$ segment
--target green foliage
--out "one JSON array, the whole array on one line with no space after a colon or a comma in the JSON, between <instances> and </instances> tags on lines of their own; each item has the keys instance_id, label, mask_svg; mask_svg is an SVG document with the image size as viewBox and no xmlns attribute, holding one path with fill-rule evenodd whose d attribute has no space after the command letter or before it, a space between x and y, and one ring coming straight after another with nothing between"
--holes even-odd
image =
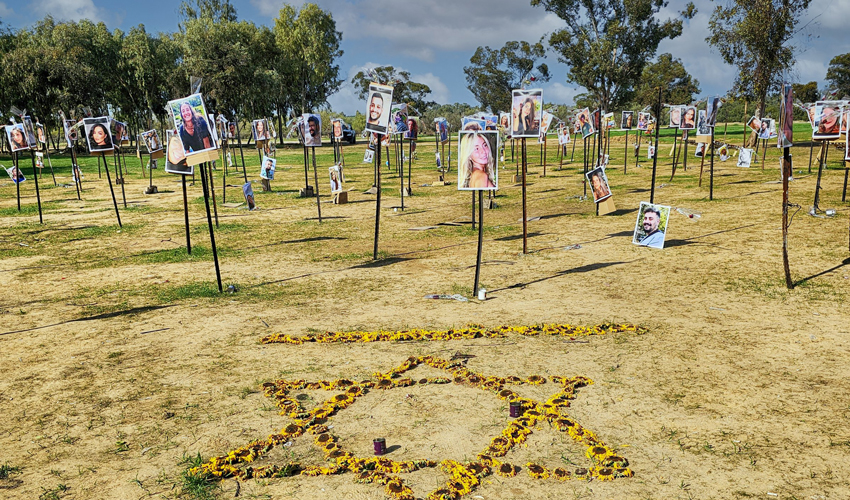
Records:
<instances>
[{"instance_id":1,"label":"green foliage","mask_svg":"<svg viewBox=\"0 0 850 500\"><path fill-rule=\"evenodd\" d=\"M194 474L190 471L194 468L200 467L205 461L198 452L197 456L185 455L179 464L185 467L181 474L182 485L182 493L195 500L212 500L216 497L213 492L215 485L213 478L200 474Z\"/></svg>"},{"instance_id":2,"label":"green foliage","mask_svg":"<svg viewBox=\"0 0 850 500\"><path fill-rule=\"evenodd\" d=\"M22 468L18 466L12 466L7 463L2 464L4 465L0 465L0 479L7 479L13 474L17 474L21 472Z\"/></svg>"},{"instance_id":3,"label":"green foliage","mask_svg":"<svg viewBox=\"0 0 850 500\"><path fill-rule=\"evenodd\" d=\"M682 32L682 19L690 19L697 10L689 3L679 19L659 20L658 13L667 3L656 0L531 0L531 6L542 6L565 21L565 27L553 33L549 39L550 45L558 54L559 61L569 66L567 79L584 87L604 109L618 109L629 101L633 90L641 78L644 66L655 54L659 43L665 39L678 37Z\"/></svg>"},{"instance_id":4,"label":"green foliage","mask_svg":"<svg viewBox=\"0 0 850 500\"><path fill-rule=\"evenodd\" d=\"M644 67L642 78L635 91L635 102L641 106L652 105L654 116L660 116L660 111L657 107L658 86L664 88L663 101L670 104L689 104L694 101L694 96L700 92L699 82L688 73L679 59L673 58L670 53L660 54L657 61Z\"/></svg>"},{"instance_id":5,"label":"green foliage","mask_svg":"<svg viewBox=\"0 0 850 500\"><path fill-rule=\"evenodd\" d=\"M838 97L850 96L850 52L832 57L827 71L826 78L838 92Z\"/></svg>"},{"instance_id":6,"label":"green foliage","mask_svg":"<svg viewBox=\"0 0 850 500\"><path fill-rule=\"evenodd\" d=\"M361 71L354 76L351 81L360 99L367 99L369 84L374 81L394 86L393 95L393 102L408 104L421 114L433 107L436 103L427 99L431 92L430 86L410 80L410 72L398 71L392 66L382 66L373 68L376 78L371 77L367 72Z\"/></svg>"},{"instance_id":7,"label":"green foliage","mask_svg":"<svg viewBox=\"0 0 850 500\"><path fill-rule=\"evenodd\" d=\"M452 104L438 105L422 115L422 130L434 131L434 118L439 117L445 117L448 121L450 128L450 132L460 130L461 122L461 118L474 112L478 109L466 103L456 103Z\"/></svg>"},{"instance_id":8,"label":"green foliage","mask_svg":"<svg viewBox=\"0 0 850 500\"><path fill-rule=\"evenodd\" d=\"M798 21L812 0L785 0L781 2L770 0L733 0L727 4L716 6L709 22L710 36L705 39L711 45L718 49L725 62L737 67L739 71L732 90L734 94L757 101L759 110L763 112L769 91L777 91L783 79L782 72L794 64L794 47L789 42L806 26L800 27Z\"/></svg>"},{"instance_id":9,"label":"green foliage","mask_svg":"<svg viewBox=\"0 0 850 500\"><path fill-rule=\"evenodd\" d=\"M545 58L545 48L541 42L532 45L527 42L509 41L500 50L494 50L489 47L478 47L470 60L471 65L463 68L469 89L484 108L494 113L509 111L511 104L511 90L521 88L526 80L534 73L535 81L530 87L550 80L548 66L544 63L536 64L539 59Z\"/></svg>"},{"instance_id":10,"label":"green foliage","mask_svg":"<svg viewBox=\"0 0 850 500\"><path fill-rule=\"evenodd\" d=\"M816 81L811 81L805 84L792 84L793 93L794 93L795 100L799 100L804 103L813 103L819 100L819 91ZM834 57L833 61L835 61Z\"/></svg>"}]
</instances>

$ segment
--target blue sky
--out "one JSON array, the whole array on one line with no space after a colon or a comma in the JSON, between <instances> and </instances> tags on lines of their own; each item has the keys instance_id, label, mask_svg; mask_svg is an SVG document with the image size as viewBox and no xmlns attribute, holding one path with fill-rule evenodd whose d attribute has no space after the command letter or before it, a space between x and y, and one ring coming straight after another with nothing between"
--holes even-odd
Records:
<instances>
[{"instance_id":1,"label":"blue sky","mask_svg":"<svg viewBox=\"0 0 850 500\"><path fill-rule=\"evenodd\" d=\"M343 36L343 57L338 61L343 78L347 81L360 69L380 65L389 65L409 71L415 81L428 84L432 90L432 99L440 103L467 102L474 105L476 101L466 87L463 69L478 46L501 47L508 40L536 41L562 26L562 20L522 0L368 0L315 0L321 8L332 13ZM178 0L129 1L125 0L34 0L18 3L0 0L0 20L14 28L28 27L48 13L58 20L76 20L84 18L105 22L109 28L127 30L140 22L151 32L176 31ZM800 49L791 80L797 82L818 81L822 87L829 61L835 55L850 52L850 0L812 0L804 23L809 23L805 33L794 41ZM659 53L668 52L682 60L687 70L699 80L703 95L724 95L734 81L735 69L723 63L718 54L706 44L707 24L715 1L695 0L699 14L685 26L684 36L660 44ZM551 81L542 85L545 101L570 104L573 96L583 90L566 81L566 68L550 53L546 59L552 74ZM239 18L270 26L283 4L281 0L234 0ZM346 85L329 100L334 110L350 114L366 106L356 97L350 85ZM672 0L660 14L662 18L674 16L683 8L686 0Z\"/></svg>"}]
</instances>

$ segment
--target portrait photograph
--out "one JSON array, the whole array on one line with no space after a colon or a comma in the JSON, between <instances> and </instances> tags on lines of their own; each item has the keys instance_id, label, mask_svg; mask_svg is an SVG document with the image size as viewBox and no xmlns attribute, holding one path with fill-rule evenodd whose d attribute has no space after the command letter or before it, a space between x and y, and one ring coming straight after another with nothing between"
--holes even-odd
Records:
<instances>
[{"instance_id":1,"label":"portrait photograph","mask_svg":"<svg viewBox=\"0 0 850 500\"><path fill-rule=\"evenodd\" d=\"M43 144L46 144L46 136L45 129L44 125L40 123L36 123L35 125L36 129L36 133L38 141Z\"/></svg>"},{"instance_id":2,"label":"portrait photograph","mask_svg":"<svg viewBox=\"0 0 850 500\"><path fill-rule=\"evenodd\" d=\"M815 123L815 115L817 110L815 105L812 105L806 109L808 118L813 130L817 129L816 128Z\"/></svg>"},{"instance_id":3,"label":"portrait photograph","mask_svg":"<svg viewBox=\"0 0 850 500\"><path fill-rule=\"evenodd\" d=\"M461 131L458 135L458 190L498 190L498 159L497 155L498 141L498 133L494 131Z\"/></svg>"},{"instance_id":4,"label":"portrait photograph","mask_svg":"<svg viewBox=\"0 0 850 500\"><path fill-rule=\"evenodd\" d=\"M334 140L338 141L343 139L342 125L342 121L339 119L332 119L332 135Z\"/></svg>"},{"instance_id":5,"label":"portrait photograph","mask_svg":"<svg viewBox=\"0 0 850 500\"><path fill-rule=\"evenodd\" d=\"M63 122L63 128L67 144L70 145L74 144L78 138L78 132L76 127L76 123L74 120L66 119Z\"/></svg>"},{"instance_id":6,"label":"portrait photograph","mask_svg":"<svg viewBox=\"0 0 850 500\"><path fill-rule=\"evenodd\" d=\"M697 122L697 110L695 106L687 106L682 108L682 113L680 127L678 128L685 130L692 130L696 128Z\"/></svg>"},{"instance_id":7,"label":"portrait photograph","mask_svg":"<svg viewBox=\"0 0 850 500\"><path fill-rule=\"evenodd\" d=\"M181 141L179 134L172 130L166 130L167 146L165 168L165 172L174 174L187 175L193 175L194 167L187 165L185 149Z\"/></svg>"},{"instance_id":8,"label":"portrait photograph","mask_svg":"<svg viewBox=\"0 0 850 500\"><path fill-rule=\"evenodd\" d=\"M330 190L332 194L334 194L343 191L343 182L341 173L338 164L333 166L329 167L329 174Z\"/></svg>"},{"instance_id":9,"label":"portrait photograph","mask_svg":"<svg viewBox=\"0 0 850 500\"><path fill-rule=\"evenodd\" d=\"M706 110L698 110L698 117L697 136L711 136L712 128L708 125L707 118Z\"/></svg>"},{"instance_id":10,"label":"portrait photograph","mask_svg":"<svg viewBox=\"0 0 850 500\"><path fill-rule=\"evenodd\" d=\"M304 127L304 145L312 147L321 146L322 144L321 129L321 118L319 114L306 113L302 115Z\"/></svg>"},{"instance_id":11,"label":"portrait photograph","mask_svg":"<svg viewBox=\"0 0 850 500\"><path fill-rule=\"evenodd\" d=\"M407 131L407 122L408 110L406 104L392 103L391 116L392 133L401 133Z\"/></svg>"},{"instance_id":12,"label":"portrait photograph","mask_svg":"<svg viewBox=\"0 0 850 500\"><path fill-rule=\"evenodd\" d=\"M247 183L243 184L242 189L246 204L249 211L253 211L256 207L253 190L251 183L247 182Z\"/></svg>"},{"instance_id":13,"label":"portrait photograph","mask_svg":"<svg viewBox=\"0 0 850 500\"><path fill-rule=\"evenodd\" d=\"M597 203L610 197L611 193L604 167L601 166L586 173L587 182L591 188L594 200Z\"/></svg>"},{"instance_id":14,"label":"portrait photograph","mask_svg":"<svg viewBox=\"0 0 850 500\"><path fill-rule=\"evenodd\" d=\"M439 140L440 144L448 142L448 122L446 118L438 117L435 122L435 127L436 131L439 136Z\"/></svg>"},{"instance_id":15,"label":"portrait photograph","mask_svg":"<svg viewBox=\"0 0 850 500\"><path fill-rule=\"evenodd\" d=\"M127 126L125 123L112 119L112 123L113 137L117 143L124 141L129 141Z\"/></svg>"},{"instance_id":16,"label":"portrait photograph","mask_svg":"<svg viewBox=\"0 0 850 500\"><path fill-rule=\"evenodd\" d=\"M403 138L409 140L417 140L420 127L420 121L419 117L409 116L408 115L406 127L407 129L404 133Z\"/></svg>"},{"instance_id":17,"label":"portrait photograph","mask_svg":"<svg viewBox=\"0 0 850 500\"><path fill-rule=\"evenodd\" d=\"M216 135L214 129L214 123L210 124L206 118L207 112L201 94L194 94L185 98L169 101L167 107L170 112L175 128L178 132L185 153L188 157L201 152L217 149Z\"/></svg>"},{"instance_id":18,"label":"portrait photograph","mask_svg":"<svg viewBox=\"0 0 850 500\"><path fill-rule=\"evenodd\" d=\"M649 159L653 159L655 155L655 146L651 145L648 145L647 148L647 158Z\"/></svg>"},{"instance_id":19,"label":"portrait photograph","mask_svg":"<svg viewBox=\"0 0 850 500\"><path fill-rule=\"evenodd\" d=\"M365 131L381 134L387 134L389 126L393 87L370 82L367 101L366 120Z\"/></svg>"},{"instance_id":20,"label":"portrait photograph","mask_svg":"<svg viewBox=\"0 0 850 500\"><path fill-rule=\"evenodd\" d=\"M17 167L13 166L11 168L7 168L3 167L6 171L6 172L10 177L13 182L17 184L24 182L26 179L23 173Z\"/></svg>"},{"instance_id":21,"label":"portrait photograph","mask_svg":"<svg viewBox=\"0 0 850 500\"><path fill-rule=\"evenodd\" d=\"M274 120L269 120L265 121L268 127L268 132L270 136L271 140L272 139L276 138L276 130L274 124Z\"/></svg>"},{"instance_id":22,"label":"portrait photograph","mask_svg":"<svg viewBox=\"0 0 850 500\"><path fill-rule=\"evenodd\" d=\"M743 148L739 150L737 163L736 166L744 168L750 168L752 156L755 150L747 148Z\"/></svg>"},{"instance_id":23,"label":"portrait photograph","mask_svg":"<svg viewBox=\"0 0 850 500\"><path fill-rule=\"evenodd\" d=\"M262 141L270 139L270 134L268 129L267 120L263 119L252 120L252 127L253 137L255 141Z\"/></svg>"},{"instance_id":24,"label":"portrait photograph","mask_svg":"<svg viewBox=\"0 0 850 500\"><path fill-rule=\"evenodd\" d=\"M758 134L759 139L771 139L777 137L776 133L775 120L769 118L765 118L761 120L761 125Z\"/></svg>"},{"instance_id":25,"label":"portrait photograph","mask_svg":"<svg viewBox=\"0 0 850 500\"><path fill-rule=\"evenodd\" d=\"M696 147L694 151L694 156L698 158L702 158L704 155L705 148L706 144L701 142L696 144Z\"/></svg>"},{"instance_id":26,"label":"portrait photograph","mask_svg":"<svg viewBox=\"0 0 850 500\"><path fill-rule=\"evenodd\" d=\"M727 145L723 143L718 149L718 153L720 161L724 162L728 160L729 156L729 149Z\"/></svg>"},{"instance_id":27,"label":"portrait photograph","mask_svg":"<svg viewBox=\"0 0 850 500\"><path fill-rule=\"evenodd\" d=\"M638 112L638 118L637 129L643 131L648 130L649 123L651 118L650 114L646 112Z\"/></svg>"},{"instance_id":28,"label":"portrait photograph","mask_svg":"<svg viewBox=\"0 0 850 500\"><path fill-rule=\"evenodd\" d=\"M498 125L500 130L507 133L510 131L510 114L502 111L499 115L499 120Z\"/></svg>"},{"instance_id":29,"label":"portrait photograph","mask_svg":"<svg viewBox=\"0 0 850 500\"><path fill-rule=\"evenodd\" d=\"M548 133L552 122L554 118L554 115L547 111L543 111L540 116L542 116L540 130L540 134L544 136Z\"/></svg>"},{"instance_id":30,"label":"portrait photograph","mask_svg":"<svg viewBox=\"0 0 850 500\"><path fill-rule=\"evenodd\" d=\"M485 130L485 121L479 118L471 116L467 116L462 118L461 123L461 130L470 131L481 131Z\"/></svg>"},{"instance_id":31,"label":"portrait photograph","mask_svg":"<svg viewBox=\"0 0 850 500\"><path fill-rule=\"evenodd\" d=\"M227 134L226 134L229 139L235 139L237 134L237 130L236 123L234 122L228 122L227 125Z\"/></svg>"},{"instance_id":32,"label":"portrait photograph","mask_svg":"<svg viewBox=\"0 0 850 500\"><path fill-rule=\"evenodd\" d=\"M374 159L374 151L370 149L367 148L365 151L364 156L362 163L373 163Z\"/></svg>"},{"instance_id":33,"label":"portrait photograph","mask_svg":"<svg viewBox=\"0 0 850 500\"><path fill-rule=\"evenodd\" d=\"M20 151L29 149L29 145L26 137L26 133L22 124L16 124L7 125L5 128L7 138L12 152Z\"/></svg>"},{"instance_id":34,"label":"portrait photograph","mask_svg":"<svg viewBox=\"0 0 850 500\"><path fill-rule=\"evenodd\" d=\"M564 123L560 123L558 131L558 141L560 145L564 145L569 144L570 140L570 132L569 127Z\"/></svg>"},{"instance_id":35,"label":"portrait photograph","mask_svg":"<svg viewBox=\"0 0 850 500\"><path fill-rule=\"evenodd\" d=\"M747 127L754 131L759 132L761 128L761 121L758 117L754 116L750 118L750 119L747 123Z\"/></svg>"},{"instance_id":36,"label":"portrait photograph","mask_svg":"<svg viewBox=\"0 0 850 500\"><path fill-rule=\"evenodd\" d=\"M670 115L668 128L679 128L681 123L682 107L680 106L674 106L669 109Z\"/></svg>"},{"instance_id":37,"label":"portrait photograph","mask_svg":"<svg viewBox=\"0 0 850 500\"><path fill-rule=\"evenodd\" d=\"M37 148L37 140L34 125L32 119L28 116L23 116L23 124L27 139L29 147L32 148Z\"/></svg>"},{"instance_id":38,"label":"portrait photograph","mask_svg":"<svg viewBox=\"0 0 850 500\"><path fill-rule=\"evenodd\" d=\"M537 138L540 132L541 118L541 113L543 105L542 89L531 89L529 90L512 90L512 97L511 124L511 137L518 138L526 137L531 138Z\"/></svg>"},{"instance_id":39,"label":"portrait photograph","mask_svg":"<svg viewBox=\"0 0 850 500\"><path fill-rule=\"evenodd\" d=\"M636 223L633 239L633 243L637 245L653 248L663 248L666 235L671 207L667 206L651 204L647 202L641 202Z\"/></svg>"},{"instance_id":40,"label":"portrait photograph","mask_svg":"<svg viewBox=\"0 0 850 500\"><path fill-rule=\"evenodd\" d=\"M142 133L142 139L149 153L153 153L162 149L162 144L158 136L157 130L153 129Z\"/></svg>"},{"instance_id":41,"label":"portrait photograph","mask_svg":"<svg viewBox=\"0 0 850 500\"><path fill-rule=\"evenodd\" d=\"M576 116L576 129L582 132L582 138L586 138L596 132L596 130L592 122L591 118L591 114L588 108L584 108L579 111Z\"/></svg>"},{"instance_id":42,"label":"portrait photograph","mask_svg":"<svg viewBox=\"0 0 850 500\"><path fill-rule=\"evenodd\" d=\"M44 154L40 152L36 152L35 155L35 163L37 168L42 169L44 168L44 164L43 160Z\"/></svg>"},{"instance_id":43,"label":"portrait photograph","mask_svg":"<svg viewBox=\"0 0 850 500\"><path fill-rule=\"evenodd\" d=\"M485 123L485 130L498 130L498 126L499 116L497 115L483 115L482 117Z\"/></svg>"},{"instance_id":44,"label":"portrait photograph","mask_svg":"<svg viewBox=\"0 0 850 500\"><path fill-rule=\"evenodd\" d=\"M274 180L274 177L276 165L276 159L265 156L264 155L261 165L260 175L262 179L270 180Z\"/></svg>"},{"instance_id":45,"label":"portrait photograph","mask_svg":"<svg viewBox=\"0 0 850 500\"><path fill-rule=\"evenodd\" d=\"M621 115L621 130L630 130L634 128L634 111L623 111Z\"/></svg>"},{"instance_id":46,"label":"portrait photograph","mask_svg":"<svg viewBox=\"0 0 850 500\"><path fill-rule=\"evenodd\" d=\"M84 129L89 151L91 152L112 151L114 148L110 128L111 119L107 116L99 117L87 118L83 119Z\"/></svg>"},{"instance_id":47,"label":"portrait photograph","mask_svg":"<svg viewBox=\"0 0 850 500\"><path fill-rule=\"evenodd\" d=\"M816 140L827 140L838 139L840 135L841 116L843 113L843 107L838 103L825 101L816 103L815 108L815 129L813 132L812 138Z\"/></svg>"}]
</instances>

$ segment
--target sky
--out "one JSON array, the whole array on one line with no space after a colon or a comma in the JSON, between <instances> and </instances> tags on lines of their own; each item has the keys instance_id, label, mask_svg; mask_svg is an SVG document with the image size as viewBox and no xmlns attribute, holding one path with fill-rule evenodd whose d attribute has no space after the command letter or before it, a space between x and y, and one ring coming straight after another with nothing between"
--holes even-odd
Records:
<instances>
[{"instance_id":1,"label":"sky","mask_svg":"<svg viewBox=\"0 0 850 500\"><path fill-rule=\"evenodd\" d=\"M351 115L358 110L365 112L365 102L357 98L349 81L354 74L366 68L388 65L410 72L412 80L429 85L432 91L431 99L441 104L463 102L475 105L477 101L467 88L463 69L479 45L499 49L510 40L537 41L563 26L562 20L527 1L518 0L314 0L324 11L332 13L342 37L343 56L338 60L341 77L347 82L329 100L332 110ZM133 26L143 23L149 32L173 32L177 30L179 1L171 0L31 0L18 3L0 0L0 20L13 28L27 28L49 13L57 20L87 19L104 22L110 30L120 29L126 32ZM792 43L798 48L796 64L788 78L793 82L817 81L822 89L830 58L850 51L850 37L846 33L850 23L850 0L812 0L801 26L801 33ZM726 94L735 79L736 69L724 63L719 54L706 43L708 21L717 1L695 0L698 14L685 24L683 36L660 43L658 54L668 52L682 61L687 71L699 81L702 96ZM545 60L553 77L542 85L545 103L571 104L573 97L584 90L567 81L567 69L550 50ZM283 4L283 0L233 0L239 19L270 27ZM684 7L686 0L671 0L659 14L660 19L675 17ZM304 2L290 1L297 8Z\"/></svg>"}]
</instances>

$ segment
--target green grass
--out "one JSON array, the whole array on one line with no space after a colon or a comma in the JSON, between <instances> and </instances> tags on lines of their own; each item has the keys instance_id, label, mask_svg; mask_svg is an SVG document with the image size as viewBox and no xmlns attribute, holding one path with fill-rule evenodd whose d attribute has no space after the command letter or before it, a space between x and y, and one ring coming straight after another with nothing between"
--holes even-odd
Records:
<instances>
[{"instance_id":1,"label":"green grass","mask_svg":"<svg viewBox=\"0 0 850 500\"><path fill-rule=\"evenodd\" d=\"M185 468L181 473L181 486L183 495L195 500L214 500L215 496L214 491L216 487L214 480L208 476L200 474L197 475L190 472L191 468L200 467L205 461L198 452L196 456L184 455L179 465Z\"/></svg>"},{"instance_id":2,"label":"green grass","mask_svg":"<svg viewBox=\"0 0 850 500\"><path fill-rule=\"evenodd\" d=\"M21 473L23 467L17 466L12 466L7 463L2 464L4 465L0 465L0 479L8 479L12 475Z\"/></svg>"},{"instance_id":3,"label":"green grass","mask_svg":"<svg viewBox=\"0 0 850 500\"><path fill-rule=\"evenodd\" d=\"M213 282L197 281L173 287L163 288L158 289L155 293L156 299L162 303L170 303L181 300L201 298L213 298L222 296L218 290L217 283Z\"/></svg>"}]
</instances>

